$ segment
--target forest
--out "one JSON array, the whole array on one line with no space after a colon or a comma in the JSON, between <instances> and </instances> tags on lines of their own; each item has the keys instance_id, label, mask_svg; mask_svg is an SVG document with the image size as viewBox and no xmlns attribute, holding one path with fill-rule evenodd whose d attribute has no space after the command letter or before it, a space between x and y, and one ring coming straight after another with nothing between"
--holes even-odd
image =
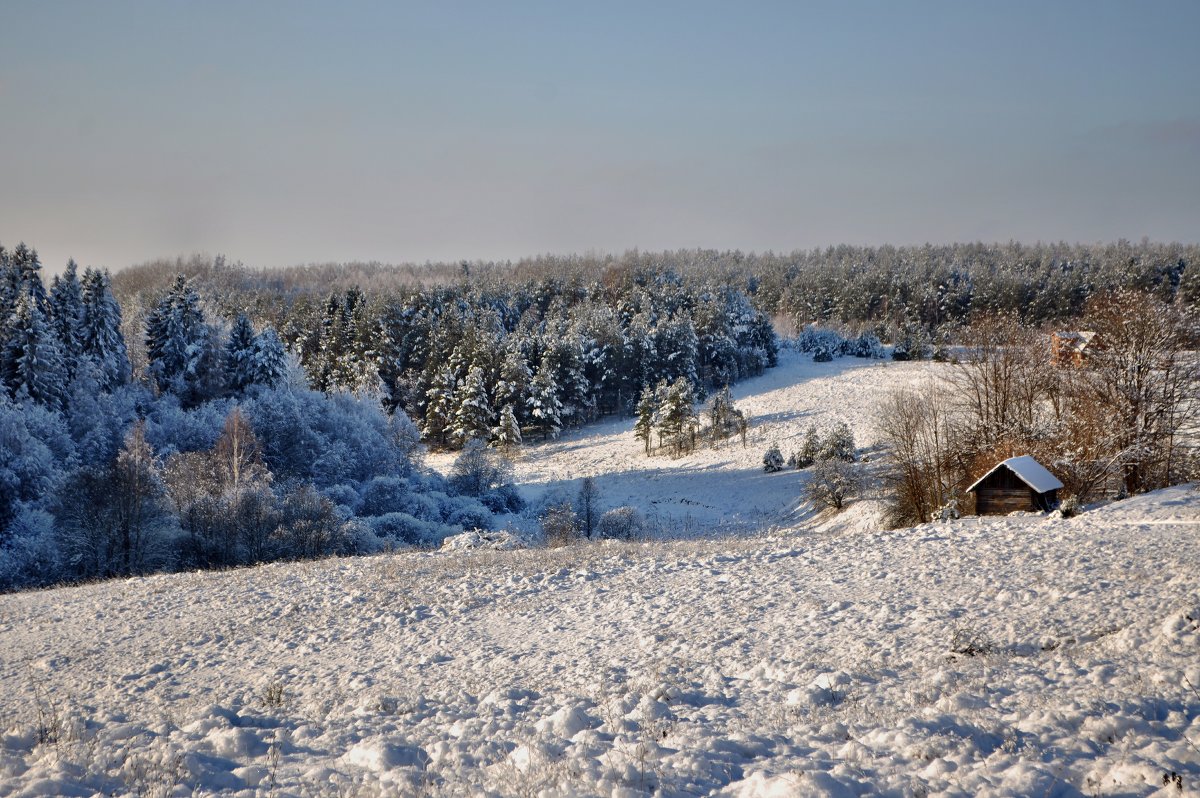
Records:
<instances>
[{"instance_id":1,"label":"forest","mask_svg":"<svg viewBox=\"0 0 1200 798\"><path fill-rule=\"evenodd\" d=\"M36 250L22 244L0 252L0 367L5 391L0 392L0 585L14 587L178 568L208 568L438 543L449 534L493 525L494 514L520 510L521 500L494 460L529 436L548 438L607 413L628 412L646 387L677 381L699 396L775 365L777 349L771 321L734 288L689 286L668 271L626 284L567 292L555 280L481 290L463 283L403 297L371 296L356 287L326 297L320 315L288 318L283 337L264 313L252 317L228 306L223 286L179 274L155 296L126 301L134 313L124 314L108 272L70 264L45 287ZM447 479L421 465L424 446L464 450L460 468Z\"/></svg>"}]
</instances>

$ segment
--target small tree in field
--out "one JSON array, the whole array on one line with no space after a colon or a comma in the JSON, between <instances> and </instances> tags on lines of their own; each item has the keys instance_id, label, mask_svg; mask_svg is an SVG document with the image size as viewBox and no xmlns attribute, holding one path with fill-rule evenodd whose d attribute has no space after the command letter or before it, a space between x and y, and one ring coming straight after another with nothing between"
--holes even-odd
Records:
<instances>
[{"instance_id":1,"label":"small tree in field","mask_svg":"<svg viewBox=\"0 0 1200 798\"><path fill-rule=\"evenodd\" d=\"M818 506L841 510L850 498L861 490L861 478L857 465L843 460L830 458L816 461L806 487L807 498Z\"/></svg>"},{"instance_id":2,"label":"small tree in field","mask_svg":"<svg viewBox=\"0 0 1200 798\"><path fill-rule=\"evenodd\" d=\"M763 460L764 471L768 473L775 473L783 470L785 463L782 453L777 445L772 445L764 455Z\"/></svg>"},{"instance_id":3,"label":"small tree in field","mask_svg":"<svg viewBox=\"0 0 1200 798\"><path fill-rule=\"evenodd\" d=\"M600 516L599 503L599 490L593 477L585 477L582 481L576 504L577 516L581 530L588 539L592 539Z\"/></svg>"},{"instance_id":4,"label":"small tree in field","mask_svg":"<svg viewBox=\"0 0 1200 798\"><path fill-rule=\"evenodd\" d=\"M579 529L579 520L569 502L548 507L540 519L547 546L554 548L565 546L572 542L578 537Z\"/></svg>"}]
</instances>

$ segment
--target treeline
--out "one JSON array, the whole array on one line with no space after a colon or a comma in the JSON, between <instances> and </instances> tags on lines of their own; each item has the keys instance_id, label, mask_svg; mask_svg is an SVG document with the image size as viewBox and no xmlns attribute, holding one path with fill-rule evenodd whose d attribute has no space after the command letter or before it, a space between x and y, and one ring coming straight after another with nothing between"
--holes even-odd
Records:
<instances>
[{"instance_id":1,"label":"treeline","mask_svg":"<svg viewBox=\"0 0 1200 798\"><path fill-rule=\"evenodd\" d=\"M1200 303L1200 245L1121 241L1099 244L1021 243L859 247L846 245L784 254L705 250L684 250L596 256L546 255L510 262L470 262L391 266L379 264L324 264L277 270L255 270L217 257L155 262L120 272L115 288L125 308L134 296L156 296L181 272L197 279L197 286L208 295L220 287L227 309L242 310L281 329L286 317L316 313L330 293L358 287L374 298L397 297L436 287L466 284L482 287L554 282L570 295L580 286L625 284L666 270L697 286L728 287L746 294L757 308L782 321L802 325L813 321L875 331L884 341L893 342L893 332L915 324L929 334L970 324L973 318L1002 312L1016 314L1023 322L1037 326L1082 316L1089 297L1124 289L1152 294L1162 302Z\"/></svg>"},{"instance_id":2,"label":"treeline","mask_svg":"<svg viewBox=\"0 0 1200 798\"><path fill-rule=\"evenodd\" d=\"M303 368L269 324L258 329L243 315L230 321L210 314L194 285L182 276L145 308L135 329L123 317L106 272L71 265L45 289L36 251L21 244L11 251L0 250L0 589L177 568L217 567L438 542L448 534L491 525L494 512L511 512L521 505L511 486L480 478L447 480L421 467L420 432L402 411L386 414L376 396L312 389ZM129 331L143 359L140 368L131 364Z\"/></svg>"}]
</instances>

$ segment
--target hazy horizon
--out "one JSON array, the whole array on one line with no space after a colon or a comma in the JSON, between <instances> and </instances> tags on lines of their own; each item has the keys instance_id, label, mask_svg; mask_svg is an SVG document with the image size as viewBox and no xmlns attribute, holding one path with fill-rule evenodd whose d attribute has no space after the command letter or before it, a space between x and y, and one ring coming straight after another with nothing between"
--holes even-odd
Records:
<instances>
[{"instance_id":1,"label":"hazy horizon","mask_svg":"<svg viewBox=\"0 0 1200 798\"><path fill-rule=\"evenodd\" d=\"M1200 26L1200 3L958 3L671 3L572 8L550 3L439 6L116 2L105 4L16 2L0 10L8 41L0 51L0 243L35 245L49 271L68 259L115 269L163 258L218 252L257 268L332 262L414 263L520 259L540 254L704 249L788 252L844 243L862 245L985 242L1197 241L1200 208L1200 51L1191 40Z\"/></svg>"}]
</instances>

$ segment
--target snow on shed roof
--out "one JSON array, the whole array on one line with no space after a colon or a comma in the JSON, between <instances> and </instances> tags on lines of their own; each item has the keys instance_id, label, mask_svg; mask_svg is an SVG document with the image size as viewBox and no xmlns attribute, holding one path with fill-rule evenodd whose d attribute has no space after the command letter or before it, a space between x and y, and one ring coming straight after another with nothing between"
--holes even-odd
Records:
<instances>
[{"instance_id":1,"label":"snow on shed roof","mask_svg":"<svg viewBox=\"0 0 1200 798\"><path fill-rule=\"evenodd\" d=\"M973 483L966 492L973 491L977 486L993 473L1003 467L1009 468L1015 475L1036 492L1042 493L1063 488L1063 483L1032 457L1029 454L1010 458L998 464Z\"/></svg>"}]
</instances>

